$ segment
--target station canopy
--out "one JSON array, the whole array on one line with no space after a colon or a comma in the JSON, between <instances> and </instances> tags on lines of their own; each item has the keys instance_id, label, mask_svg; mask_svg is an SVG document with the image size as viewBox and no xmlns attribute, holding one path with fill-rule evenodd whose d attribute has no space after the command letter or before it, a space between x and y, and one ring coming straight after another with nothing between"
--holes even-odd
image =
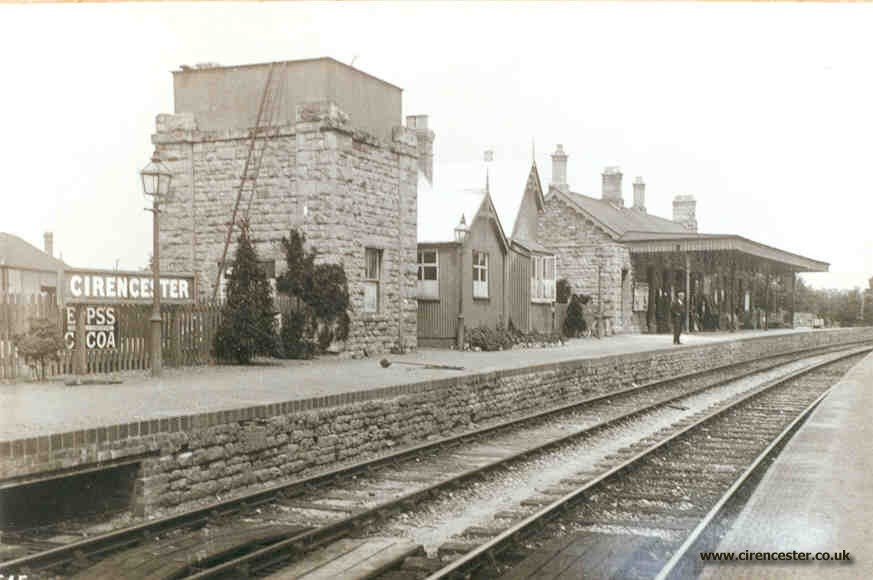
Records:
<instances>
[{"instance_id":1,"label":"station canopy","mask_svg":"<svg viewBox=\"0 0 873 580\"><path fill-rule=\"evenodd\" d=\"M627 246L632 254L656 254L700 252L722 254L732 254L758 261L769 263L773 269L788 272L827 272L829 267L828 263L789 252L750 240L741 236L724 234L708 234L691 232L679 233L674 232L666 233L627 231L619 238L620 242Z\"/></svg>"}]
</instances>

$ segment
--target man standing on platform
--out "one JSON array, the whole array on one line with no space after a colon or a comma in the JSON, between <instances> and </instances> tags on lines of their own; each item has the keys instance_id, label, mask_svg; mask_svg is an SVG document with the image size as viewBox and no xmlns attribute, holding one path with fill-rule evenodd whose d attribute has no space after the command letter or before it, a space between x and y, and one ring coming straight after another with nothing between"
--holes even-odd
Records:
<instances>
[{"instance_id":1,"label":"man standing on platform","mask_svg":"<svg viewBox=\"0 0 873 580\"><path fill-rule=\"evenodd\" d=\"M673 344L680 345L680 337L682 329L683 317L685 309L684 298L684 292L679 292L674 300L672 301L670 310L672 319L673 329Z\"/></svg>"}]
</instances>

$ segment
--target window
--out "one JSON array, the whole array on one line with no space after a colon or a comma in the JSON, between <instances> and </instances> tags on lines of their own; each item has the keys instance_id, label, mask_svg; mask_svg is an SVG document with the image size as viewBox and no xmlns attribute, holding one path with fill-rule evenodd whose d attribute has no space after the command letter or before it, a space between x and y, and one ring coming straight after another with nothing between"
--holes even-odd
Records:
<instances>
[{"instance_id":1,"label":"window","mask_svg":"<svg viewBox=\"0 0 873 580\"><path fill-rule=\"evenodd\" d=\"M439 299L438 252L436 249L418 251L418 271L417 294L419 299Z\"/></svg>"},{"instance_id":2,"label":"window","mask_svg":"<svg viewBox=\"0 0 873 580\"><path fill-rule=\"evenodd\" d=\"M556 276L555 267L555 257L549 256L532 256L531 269L531 300L535 302L552 302L555 298L555 280Z\"/></svg>"},{"instance_id":3,"label":"window","mask_svg":"<svg viewBox=\"0 0 873 580\"><path fill-rule=\"evenodd\" d=\"M488 254L484 252L474 251L472 252L473 258L473 298L489 298L488 277Z\"/></svg>"},{"instance_id":4,"label":"window","mask_svg":"<svg viewBox=\"0 0 873 580\"><path fill-rule=\"evenodd\" d=\"M374 313L379 311L380 295L379 296L382 265L382 250L374 248L365 248L364 296L363 307L363 312L367 312Z\"/></svg>"}]
</instances>

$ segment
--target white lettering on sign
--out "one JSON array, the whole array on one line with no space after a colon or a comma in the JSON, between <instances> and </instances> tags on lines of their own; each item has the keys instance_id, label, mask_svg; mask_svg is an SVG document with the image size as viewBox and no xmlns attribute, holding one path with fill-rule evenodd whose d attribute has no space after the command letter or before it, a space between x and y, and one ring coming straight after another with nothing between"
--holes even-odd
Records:
<instances>
[{"instance_id":1,"label":"white lettering on sign","mask_svg":"<svg viewBox=\"0 0 873 580\"><path fill-rule=\"evenodd\" d=\"M73 275L70 280L70 284L71 292L74 297L78 297L82 296L82 276L77 275Z\"/></svg>"},{"instance_id":2,"label":"white lettering on sign","mask_svg":"<svg viewBox=\"0 0 873 580\"><path fill-rule=\"evenodd\" d=\"M90 306L85 308L85 344L88 349L111 349L117 347L117 320L115 306ZM76 325L76 307L66 307L66 331L64 337L66 348L71 349L75 347Z\"/></svg>"},{"instance_id":3,"label":"white lettering on sign","mask_svg":"<svg viewBox=\"0 0 873 580\"><path fill-rule=\"evenodd\" d=\"M69 274L66 286L66 296L80 302L92 300L99 302L103 299L115 300L150 301L156 289L152 277L120 272L116 273L86 273L78 272ZM193 297L191 292L193 279L182 276L163 276L159 279L158 286L162 300L181 301L192 301Z\"/></svg>"}]
</instances>

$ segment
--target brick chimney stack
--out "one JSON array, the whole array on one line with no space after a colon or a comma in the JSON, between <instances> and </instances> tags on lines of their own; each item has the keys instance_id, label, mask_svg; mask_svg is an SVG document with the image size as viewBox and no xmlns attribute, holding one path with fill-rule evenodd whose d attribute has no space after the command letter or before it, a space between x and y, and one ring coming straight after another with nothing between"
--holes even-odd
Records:
<instances>
[{"instance_id":1,"label":"brick chimney stack","mask_svg":"<svg viewBox=\"0 0 873 580\"><path fill-rule=\"evenodd\" d=\"M564 152L562 144L557 144L555 152L551 155L552 161L552 165L551 186L562 191L567 192L569 189L567 182L567 154Z\"/></svg>"},{"instance_id":2,"label":"brick chimney stack","mask_svg":"<svg viewBox=\"0 0 873 580\"><path fill-rule=\"evenodd\" d=\"M675 195L673 202L673 221L682 225L690 232L697 232L698 227L696 217L696 199L691 195Z\"/></svg>"},{"instance_id":3,"label":"brick chimney stack","mask_svg":"<svg viewBox=\"0 0 873 580\"><path fill-rule=\"evenodd\" d=\"M48 255L53 256L53 232L44 232L44 250Z\"/></svg>"},{"instance_id":4,"label":"brick chimney stack","mask_svg":"<svg viewBox=\"0 0 873 580\"><path fill-rule=\"evenodd\" d=\"M419 171L425 175L430 182L433 182L433 144L435 136L434 132L428 129L428 115L417 115L415 116L407 116L406 120L407 128L414 130L418 141L418 149L419 159L418 161Z\"/></svg>"},{"instance_id":5,"label":"brick chimney stack","mask_svg":"<svg viewBox=\"0 0 873 580\"><path fill-rule=\"evenodd\" d=\"M645 189L646 185L641 176L637 176L634 180L633 185L633 208L645 213L646 212L645 201Z\"/></svg>"},{"instance_id":6,"label":"brick chimney stack","mask_svg":"<svg viewBox=\"0 0 873 580\"><path fill-rule=\"evenodd\" d=\"M620 167L605 167L602 174L602 199L609 202L618 207L624 207L622 193L622 175Z\"/></svg>"}]
</instances>

